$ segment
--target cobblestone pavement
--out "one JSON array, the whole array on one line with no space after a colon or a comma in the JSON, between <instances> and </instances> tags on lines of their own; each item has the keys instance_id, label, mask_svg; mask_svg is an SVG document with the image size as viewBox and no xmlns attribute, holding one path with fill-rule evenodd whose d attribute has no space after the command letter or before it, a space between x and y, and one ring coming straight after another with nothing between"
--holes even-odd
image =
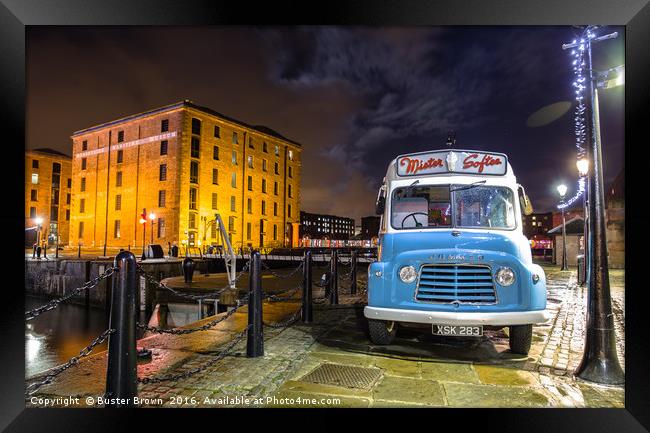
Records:
<instances>
[{"instance_id":1,"label":"cobblestone pavement","mask_svg":"<svg viewBox=\"0 0 650 433\"><path fill-rule=\"evenodd\" d=\"M314 324L297 323L285 329L265 329L265 356L258 358L245 358L245 339L236 346L231 354L203 371L183 380L139 385L140 407L392 407L405 406L416 407L439 406L462 407L624 407L624 391L622 387L599 386L575 379L572 374L582 356L586 290L576 286L575 271L560 271L557 267L545 266L549 290L547 306L553 317L546 325L534 327L533 345L528 357L509 353L506 331L489 331L480 339L438 338L420 330L400 329L395 343L389 346L376 346L369 343L363 309L363 294L351 297L343 285L339 306L315 305ZM152 337L139 343L154 350L154 360L139 367L139 376L157 376L164 373L185 371L209 362L233 335L245 326L246 315L237 313L221 327L202 336L190 335L164 339ZM611 270L610 275L620 361L624 365L624 302L623 271ZM69 380L49 385L40 396L99 395L103 392L103 377L94 375L95 390L73 388ZM299 304L295 302L265 305L265 321L280 321L289 317ZM74 380L94 369L80 369Z\"/></svg>"}]
</instances>

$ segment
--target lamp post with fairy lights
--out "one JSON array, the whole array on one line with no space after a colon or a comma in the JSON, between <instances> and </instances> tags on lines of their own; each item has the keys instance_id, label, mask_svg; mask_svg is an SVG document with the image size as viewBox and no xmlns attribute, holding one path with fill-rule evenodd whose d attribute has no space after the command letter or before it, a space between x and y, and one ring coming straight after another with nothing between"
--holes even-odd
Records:
<instances>
[{"instance_id":1,"label":"lamp post with fairy lights","mask_svg":"<svg viewBox=\"0 0 650 433\"><path fill-rule=\"evenodd\" d=\"M151 223L151 244L155 243L154 242L154 227L156 216L154 212L152 212L149 214L149 218Z\"/></svg>"},{"instance_id":2,"label":"lamp post with fairy lights","mask_svg":"<svg viewBox=\"0 0 650 433\"><path fill-rule=\"evenodd\" d=\"M562 251L562 263L561 270L568 270L567 259L566 236L566 231L565 212L563 206L561 210L562 216ZM557 186L557 190L560 196L562 204L563 203L568 188L565 184L561 184Z\"/></svg>"},{"instance_id":3,"label":"lamp post with fairy lights","mask_svg":"<svg viewBox=\"0 0 650 433\"><path fill-rule=\"evenodd\" d=\"M589 231L588 220L589 216L588 207L588 185L586 185L583 194L583 214L584 218L583 239L584 273L583 278L583 284L588 285L589 272L590 260L588 248ZM576 164L580 177L584 178L588 175L589 169L589 161L588 157L583 157L576 162Z\"/></svg>"},{"instance_id":4,"label":"lamp post with fairy lights","mask_svg":"<svg viewBox=\"0 0 650 433\"><path fill-rule=\"evenodd\" d=\"M574 69L577 77L574 83L579 115L576 122L579 148L586 143L589 150L587 157L591 164L587 177L588 233L587 252L589 258L588 279L587 316L585 346L582 360L575 372L576 376L584 380L611 385L622 385L625 381L625 376L618 360L609 279L606 233L603 171L599 113L598 89L608 89L624 84L624 65L602 72L594 71L592 60L592 44L618 37L618 32L598 36L593 32L600 26L587 26L584 30L582 37L562 46L563 49L572 49ZM584 98L582 94L585 90L589 92L591 98Z\"/></svg>"}]
</instances>

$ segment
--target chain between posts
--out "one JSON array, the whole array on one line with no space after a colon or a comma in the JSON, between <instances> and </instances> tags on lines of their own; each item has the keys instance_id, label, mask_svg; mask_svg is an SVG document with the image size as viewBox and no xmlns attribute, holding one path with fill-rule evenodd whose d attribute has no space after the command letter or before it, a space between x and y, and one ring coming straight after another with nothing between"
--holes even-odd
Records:
<instances>
[{"instance_id":1,"label":"chain between posts","mask_svg":"<svg viewBox=\"0 0 650 433\"><path fill-rule=\"evenodd\" d=\"M70 299L76 295L84 291L96 287L102 280L111 276L117 268L115 267L107 267L103 273L85 283L81 286L71 291L68 295L52 300L40 307L38 307L29 311L25 312L26 320L27 322L50 310L57 308L59 304Z\"/></svg>"},{"instance_id":2,"label":"chain between posts","mask_svg":"<svg viewBox=\"0 0 650 433\"><path fill-rule=\"evenodd\" d=\"M80 359L89 355L96 346L104 342L110 335L116 331L115 329L107 329L93 340L90 344L81 350L78 355L73 357L67 362L54 368L46 375L44 380L30 384L26 389L25 395L26 399L44 385L51 383L54 378L55 378L64 371L73 366L78 364Z\"/></svg>"},{"instance_id":3,"label":"chain between posts","mask_svg":"<svg viewBox=\"0 0 650 433\"><path fill-rule=\"evenodd\" d=\"M247 301L238 300L237 305L226 313L225 315L207 323L199 327L186 329L178 328L167 329L149 326L141 323L137 323L136 326L140 329L157 333L164 334L184 335L196 332L208 330L209 329L224 321L233 315L243 306L247 304Z\"/></svg>"},{"instance_id":4,"label":"chain between posts","mask_svg":"<svg viewBox=\"0 0 650 433\"><path fill-rule=\"evenodd\" d=\"M189 294L178 291L155 279L155 277L145 271L141 265L137 265L137 270L147 281L153 284L160 289L169 291L180 297L195 300L212 299L230 289L230 284L229 284L218 290L207 294L197 295ZM249 260L235 278L235 284L241 278L243 274L247 272L251 261Z\"/></svg>"},{"instance_id":5,"label":"chain between posts","mask_svg":"<svg viewBox=\"0 0 650 433\"><path fill-rule=\"evenodd\" d=\"M285 279L289 278L297 273L303 268L304 264L304 262L302 262L288 274L279 274L274 271L270 268L266 262L262 261L262 266L271 274L277 278L284 279Z\"/></svg>"},{"instance_id":6,"label":"chain between posts","mask_svg":"<svg viewBox=\"0 0 650 433\"><path fill-rule=\"evenodd\" d=\"M298 309L294 314L287 319L281 322L273 323L269 323L263 322L264 326L271 328L279 329L280 328L285 328L296 322L301 316L301 309Z\"/></svg>"},{"instance_id":7,"label":"chain between posts","mask_svg":"<svg viewBox=\"0 0 650 433\"><path fill-rule=\"evenodd\" d=\"M262 299L267 300L270 302L280 302L289 300L294 299L293 295L303 288L303 283L290 290L286 292L281 296L269 294L264 294L266 295Z\"/></svg>"},{"instance_id":8,"label":"chain between posts","mask_svg":"<svg viewBox=\"0 0 650 433\"><path fill-rule=\"evenodd\" d=\"M244 330L237 334L233 340L225 346L223 350L214 358L202 365L189 370L185 372L173 375L171 374L159 377L141 378L137 379L139 383L147 384L150 383L157 383L165 381L175 381L186 378L203 371L212 366L222 359L226 357L241 340L243 339L251 325L248 325Z\"/></svg>"}]
</instances>

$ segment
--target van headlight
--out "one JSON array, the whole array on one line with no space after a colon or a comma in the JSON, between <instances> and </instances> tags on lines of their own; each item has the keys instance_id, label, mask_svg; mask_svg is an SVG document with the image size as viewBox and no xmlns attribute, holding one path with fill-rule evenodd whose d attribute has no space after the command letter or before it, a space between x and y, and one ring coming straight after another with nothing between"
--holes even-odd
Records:
<instances>
[{"instance_id":1,"label":"van headlight","mask_svg":"<svg viewBox=\"0 0 650 433\"><path fill-rule=\"evenodd\" d=\"M409 265L410 266L405 266L401 268L399 272L399 276L402 282L407 283L411 283L415 281L417 277L417 273L415 268L414 267Z\"/></svg>"},{"instance_id":2,"label":"van headlight","mask_svg":"<svg viewBox=\"0 0 650 433\"><path fill-rule=\"evenodd\" d=\"M498 284L502 286L508 286L512 285L515 281L515 276L514 272L511 268L507 267L501 267L495 275L495 279Z\"/></svg>"}]
</instances>

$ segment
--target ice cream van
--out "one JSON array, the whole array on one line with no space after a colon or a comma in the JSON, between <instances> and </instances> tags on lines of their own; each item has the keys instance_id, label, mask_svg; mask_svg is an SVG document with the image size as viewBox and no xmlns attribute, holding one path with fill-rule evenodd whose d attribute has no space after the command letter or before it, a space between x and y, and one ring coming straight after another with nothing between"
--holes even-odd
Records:
<instances>
[{"instance_id":1,"label":"ice cream van","mask_svg":"<svg viewBox=\"0 0 650 433\"><path fill-rule=\"evenodd\" d=\"M399 156L391 162L378 195L376 209L381 218L377 261L370 265L368 271L368 304L363 311L369 323L370 340L375 344L383 345L392 343L399 326L420 327L436 335L459 337L480 337L486 329L508 329L511 352L527 355L532 342L532 326L547 321L545 273L539 265L533 263L530 244L522 231L522 214L532 213L532 207L523 187L519 185L505 153L448 149Z\"/></svg>"}]
</instances>

